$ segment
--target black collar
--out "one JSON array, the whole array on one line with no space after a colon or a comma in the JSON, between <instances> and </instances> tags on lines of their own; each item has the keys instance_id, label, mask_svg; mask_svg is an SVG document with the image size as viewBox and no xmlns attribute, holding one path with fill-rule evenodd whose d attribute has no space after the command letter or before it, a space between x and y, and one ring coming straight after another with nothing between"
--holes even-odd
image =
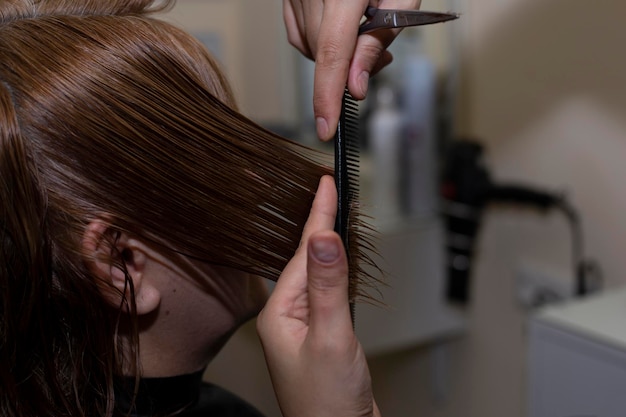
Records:
<instances>
[{"instance_id":1,"label":"black collar","mask_svg":"<svg viewBox=\"0 0 626 417\"><path fill-rule=\"evenodd\" d=\"M202 380L203 370L195 373L171 377L155 378L140 378L137 395L133 405L132 400L136 379L129 377L120 378L116 386L115 395L117 410L125 415L130 411L131 416L144 416L165 415L177 412L193 406L198 402Z\"/></svg>"}]
</instances>

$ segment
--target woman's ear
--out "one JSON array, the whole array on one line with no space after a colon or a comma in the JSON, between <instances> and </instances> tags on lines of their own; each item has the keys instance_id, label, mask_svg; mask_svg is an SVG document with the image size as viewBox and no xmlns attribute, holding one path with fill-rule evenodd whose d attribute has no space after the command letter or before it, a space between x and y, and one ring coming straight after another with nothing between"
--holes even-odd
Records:
<instances>
[{"instance_id":1,"label":"woman's ear","mask_svg":"<svg viewBox=\"0 0 626 417\"><path fill-rule=\"evenodd\" d=\"M89 270L96 279L101 293L105 300L112 306L116 308L123 304L124 311L130 311L131 299L131 294L130 284L127 280L127 275L133 286L135 298L136 312L140 315L150 313L158 307L161 295L159 291L144 274L148 260L144 246L137 239L131 238L126 234L116 231L110 224L98 219L90 222L85 229L82 241L82 251L85 262Z\"/></svg>"}]
</instances>

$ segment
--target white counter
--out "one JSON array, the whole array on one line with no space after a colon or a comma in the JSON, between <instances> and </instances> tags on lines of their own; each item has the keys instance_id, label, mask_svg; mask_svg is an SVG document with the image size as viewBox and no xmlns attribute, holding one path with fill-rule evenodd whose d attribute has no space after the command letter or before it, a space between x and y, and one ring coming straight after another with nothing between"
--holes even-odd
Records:
<instances>
[{"instance_id":1,"label":"white counter","mask_svg":"<svg viewBox=\"0 0 626 417\"><path fill-rule=\"evenodd\" d=\"M593 296L589 298L547 308L532 317L529 329L529 403L528 416L537 417L571 416L608 417L622 417L626 415L626 302L626 289L620 289Z\"/></svg>"}]
</instances>

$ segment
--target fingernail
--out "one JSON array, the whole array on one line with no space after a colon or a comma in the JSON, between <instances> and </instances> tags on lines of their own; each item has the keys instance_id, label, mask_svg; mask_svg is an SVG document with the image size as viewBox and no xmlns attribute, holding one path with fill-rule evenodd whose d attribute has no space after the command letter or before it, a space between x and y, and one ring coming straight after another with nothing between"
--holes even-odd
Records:
<instances>
[{"instance_id":1,"label":"fingernail","mask_svg":"<svg viewBox=\"0 0 626 417\"><path fill-rule=\"evenodd\" d=\"M329 130L327 121L323 118L319 116L316 120L316 127L318 135L321 139L326 139L328 135L328 130Z\"/></svg>"},{"instance_id":2,"label":"fingernail","mask_svg":"<svg viewBox=\"0 0 626 417\"><path fill-rule=\"evenodd\" d=\"M358 80L359 87L364 98L367 94L368 89L369 85L369 73L366 71L364 71L359 75Z\"/></svg>"},{"instance_id":3,"label":"fingernail","mask_svg":"<svg viewBox=\"0 0 626 417\"><path fill-rule=\"evenodd\" d=\"M331 239L316 239L312 241L312 251L315 258L319 261L323 263L331 263L335 261L339 256L339 248L335 240Z\"/></svg>"}]
</instances>

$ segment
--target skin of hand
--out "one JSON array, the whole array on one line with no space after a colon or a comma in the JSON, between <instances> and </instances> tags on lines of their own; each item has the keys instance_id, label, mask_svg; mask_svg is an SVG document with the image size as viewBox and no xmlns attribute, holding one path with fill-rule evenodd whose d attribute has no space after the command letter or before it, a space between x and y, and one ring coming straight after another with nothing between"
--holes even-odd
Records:
<instances>
[{"instance_id":1,"label":"skin of hand","mask_svg":"<svg viewBox=\"0 0 626 417\"><path fill-rule=\"evenodd\" d=\"M367 5L387 9L418 10L422 0L283 0L283 14L289 42L306 56L316 61L315 69L313 103L318 137L325 141L332 138L337 128L341 105L341 99L346 83L352 96L357 99L364 99L367 93L369 78L391 62L392 57L387 48L399 33L400 29L385 29L358 36L358 29Z\"/></svg>"},{"instance_id":2,"label":"skin of hand","mask_svg":"<svg viewBox=\"0 0 626 417\"><path fill-rule=\"evenodd\" d=\"M379 417L380 413L373 398L369 371L363 350L354 333L350 317L348 298L348 269L346 256L340 237L333 230L336 212L337 193L332 177L323 177L321 181L307 222L304 229L301 244L297 251L282 273L273 292L257 320L257 329L260 336L273 385L284 417Z\"/></svg>"}]
</instances>

